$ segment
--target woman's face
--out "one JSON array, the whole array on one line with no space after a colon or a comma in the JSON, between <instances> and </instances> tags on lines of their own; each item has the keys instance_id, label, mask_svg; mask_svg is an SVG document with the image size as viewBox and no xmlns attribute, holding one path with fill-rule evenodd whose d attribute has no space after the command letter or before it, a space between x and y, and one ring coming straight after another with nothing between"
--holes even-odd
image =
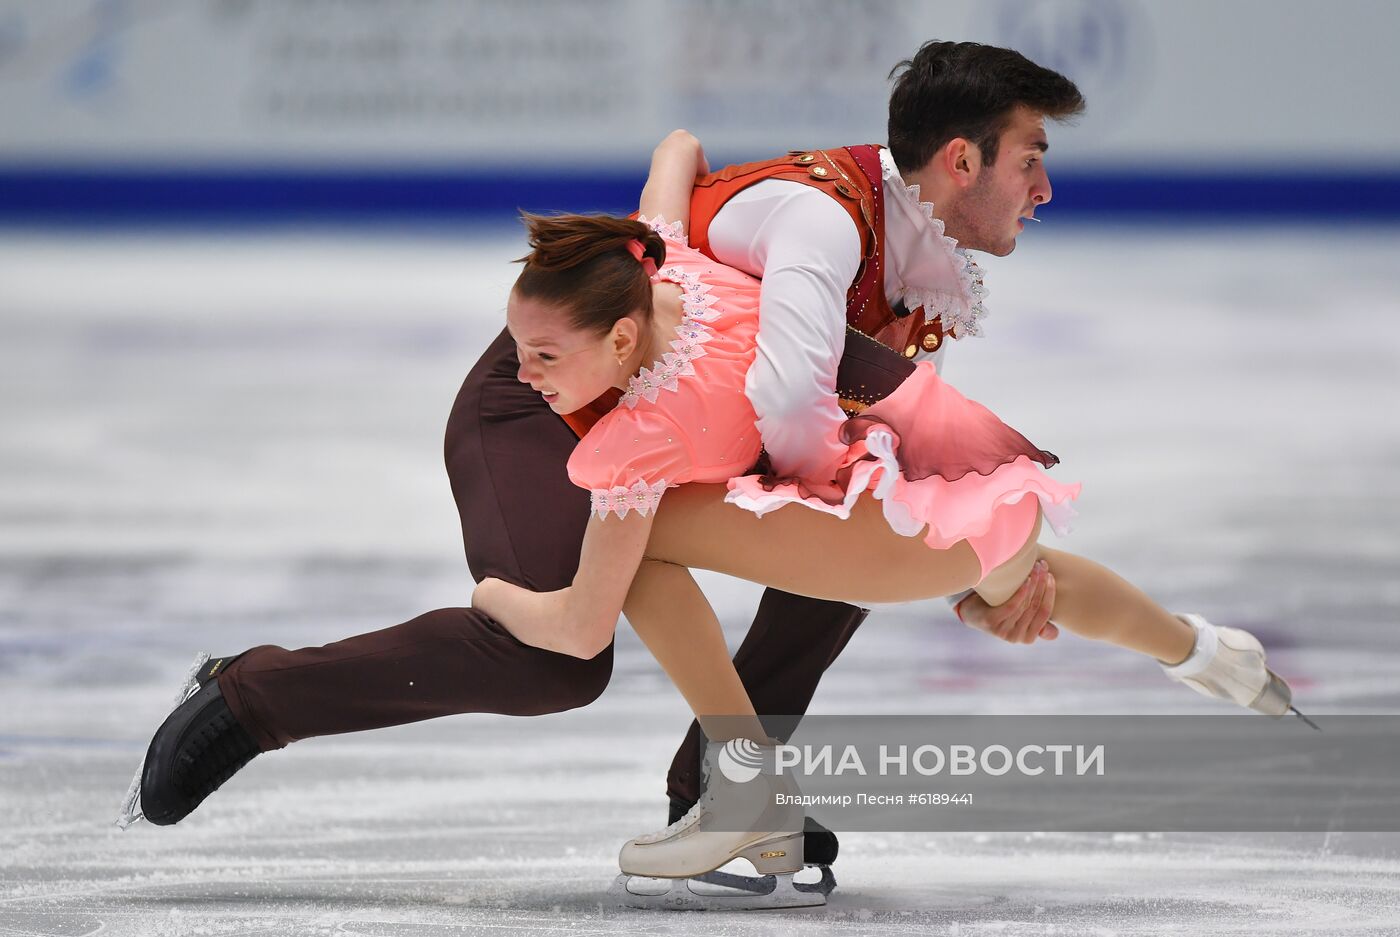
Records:
<instances>
[{"instance_id":1,"label":"woman's face","mask_svg":"<svg viewBox=\"0 0 1400 937\"><path fill-rule=\"evenodd\" d=\"M632 317L624 317L602 336L571 327L567 311L558 307L520 296L513 290L507 304L507 328L515 342L519 363L518 380L540 393L554 412L564 415L580 409L620 382L624 371L617 359L628 360L636 349L637 324Z\"/></svg>"}]
</instances>

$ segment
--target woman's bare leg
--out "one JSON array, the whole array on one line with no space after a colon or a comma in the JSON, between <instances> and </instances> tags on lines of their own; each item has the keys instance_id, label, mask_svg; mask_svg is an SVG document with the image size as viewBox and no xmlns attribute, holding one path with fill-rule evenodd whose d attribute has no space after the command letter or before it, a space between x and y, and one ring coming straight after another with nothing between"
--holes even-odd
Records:
<instances>
[{"instance_id":1,"label":"woman's bare leg","mask_svg":"<svg viewBox=\"0 0 1400 937\"><path fill-rule=\"evenodd\" d=\"M649 559L642 562L623 607L627 619L683 695L710 741L725 741L738 736L766 742L767 737L735 669L717 616L688 569L673 564Z\"/></svg>"},{"instance_id":2,"label":"woman's bare leg","mask_svg":"<svg viewBox=\"0 0 1400 937\"><path fill-rule=\"evenodd\" d=\"M797 593L840 601L868 603L902 602L951 594L974 586L990 602L1005 601L1024 578L1037 558L1045 558L1058 583L1053 619L1081 636L1114 643L1172 664L1186 658L1195 642L1193 630L1108 569L1083 558L1037 545L1038 523L1021 551L981 580L981 567L971 547L964 541L947 550L932 550L918 537L903 537L890 530L878 502L868 493L862 496L846 521L792 504L762 517L724 503L725 486L691 484L668 491L657 512L647 551L649 557L683 566L709 569Z\"/></svg>"},{"instance_id":3,"label":"woman's bare leg","mask_svg":"<svg viewBox=\"0 0 1400 937\"><path fill-rule=\"evenodd\" d=\"M979 596L991 606L997 606L1008 600L1025 580L1039 556L1038 540L1042 524L1041 516L1037 504L1035 520L1029 534L1018 551L991 571L974 587Z\"/></svg>"},{"instance_id":4,"label":"woman's bare leg","mask_svg":"<svg viewBox=\"0 0 1400 937\"><path fill-rule=\"evenodd\" d=\"M630 590L623 610L631 624L686 699L710 740L724 740L737 735L763 739L754 708L733 666L718 620L687 568L705 568L801 594L819 597L894 602L959 590L975 582L981 567L966 543L944 552L948 569L930 575L931 550L918 538L903 538L891 531L876 501L864 496L847 522L800 506L787 508L761 518L724 502L725 485L687 485L667 491L657 512L645 559ZM719 717L754 717L745 732L745 721ZM853 593L872 584L876 587L869 595Z\"/></svg>"},{"instance_id":5,"label":"woman's bare leg","mask_svg":"<svg viewBox=\"0 0 1400 937\"><path fill-rule=\"evenodd\" d=\"M1140 590L1107 568L1090 560L1039 545L1038 556L1046 560L1056 581L1056 594L1052 617L1055 622L1082 637L1109 643L1146 654L1168 664L1180 663L1191 653L1195 643L1195 631L1187 624L1160 606Z\"/></svg>"},{"instance_id":6,"label":"woman's bare leg","mask_svg":"<svg viewBox=\"0 0 1400 937\"><path fill-rule=\"evenodd\" d=\"M647 557L691 568L707 569L798 594L853 603L898 603L949 594L971 588L981 577L980 563L971 547L963 541L946 550L931 550L920 537L904 537L890 530L879 503L867 492L856 503L847 521L794 504L761 517L724 502L725 485L687 484L667 491L657 510L647 548Z\"/></svg>"}]
</instances>

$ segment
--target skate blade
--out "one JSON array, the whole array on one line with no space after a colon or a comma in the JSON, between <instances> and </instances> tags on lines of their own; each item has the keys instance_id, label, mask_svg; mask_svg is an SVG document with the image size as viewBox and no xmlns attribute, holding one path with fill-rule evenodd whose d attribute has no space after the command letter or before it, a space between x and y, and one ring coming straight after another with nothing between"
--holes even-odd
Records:
<instances>
[{"instance_id":1,"label":"skate blade","mask_svg":"<svg viewBox=\"0 0 1400 937\"><path fill-rule=\"evenodd\" d=\"M765 910L824 906L830 889L835 885L834 876L830 878L830 887L821 891L830 875L829 869L824 869L822 881L817 883L794 883L792 873L754 877L714 873L695 879L653 879L619 874L609 889L609 897L620 907L657 910L700 911ZM728 886L724 879L745 879L753 888ZM717 875L723 877L718 882L713 877Z\"/></svg>"},{"instance_id":2,"label":"skate blade","mask_svg":"<svg viewBox=\"0 0 1400 937\"><path fill-rule=\"evenodd\" d=\"M141 781L144 773L145 757L143 756L121 805L121 810L114 824L123 831L143 819L144 815L141 808ZM196 657L175 697L171 712L178 708L199 690L197 675L210 658L210 653L200 652Z\"/></svg>"},{"instance_id":3,"label":"skate blade","mask_svg":"<svg viewBox=\"0 0 1400 937\"><path fill-rule=\"evenodd\" d=\"M719 871L715 871L694 877L696 881L732 889L736 889L763 894L771 892L775 886L773 875L751 876ZM820 869L820 879L815 882L804 882L793 879L791 883L796 892L815 893L828 897L837 885L836 878L828 865L806 867Z\"/></svg>"},{"instance_id":4,"label":"skate blade","mask_svg":"<svg viewBox=\"0 0 1400 937\"><path fill-rule=\"evenodd\" d=\"M1290 706L1290 711L1304 722L1315 730L1320 732L1323 730L1317 724L1294 706Z\"/></svg>"}]
</instances>

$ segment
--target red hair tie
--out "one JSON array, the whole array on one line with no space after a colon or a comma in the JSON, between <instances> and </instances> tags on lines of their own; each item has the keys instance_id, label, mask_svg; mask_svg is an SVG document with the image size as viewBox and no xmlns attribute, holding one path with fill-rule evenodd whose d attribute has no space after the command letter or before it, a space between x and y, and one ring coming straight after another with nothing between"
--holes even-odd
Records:
<instances>
[{"instance_id":1,"label":"red hair tie","mask_svg":"<svg viewBox=\"0 0 1400 937\"><path fill-rule=\"evenodd\" d=\"M645 255L645 247L640 239L632 239L626 243L626 248L638 262L642 264L644 271L649 278L654 278L657 274L657 269L654 260Z\"/></svg>"}]
</instances>

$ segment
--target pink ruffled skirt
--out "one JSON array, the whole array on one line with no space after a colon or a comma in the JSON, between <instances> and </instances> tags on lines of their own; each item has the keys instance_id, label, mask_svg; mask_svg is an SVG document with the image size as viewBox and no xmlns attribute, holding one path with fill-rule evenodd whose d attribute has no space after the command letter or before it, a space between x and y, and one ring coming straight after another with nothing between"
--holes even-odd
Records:
<instances>
[{"instance_id":1,"label":"pink ruffled skirt","mask_svg":"<svg viewBox=\"0 0 1400 937\"><path fill-rule=\"evenodd\" d=\"M882 504L884 517L894 531L907 537L921 535L930 548L946 549L965 539L978 555L983 577L1018 552L1034 526L1037 504L1045 520L1059 535L1066 532L1081 485L1053 481L1043 470L1059 462L1056 456L1037 447L982 406L942 381L931 362L924 361L893 393L842 425L841 441L849 448L837 476L844 480L845 500L834 505L810 494L800 479L751 474L730 479L727 501L761 515L795 502L846 519L859 496L869 489Z\"/></svg>"}]
</instances>

